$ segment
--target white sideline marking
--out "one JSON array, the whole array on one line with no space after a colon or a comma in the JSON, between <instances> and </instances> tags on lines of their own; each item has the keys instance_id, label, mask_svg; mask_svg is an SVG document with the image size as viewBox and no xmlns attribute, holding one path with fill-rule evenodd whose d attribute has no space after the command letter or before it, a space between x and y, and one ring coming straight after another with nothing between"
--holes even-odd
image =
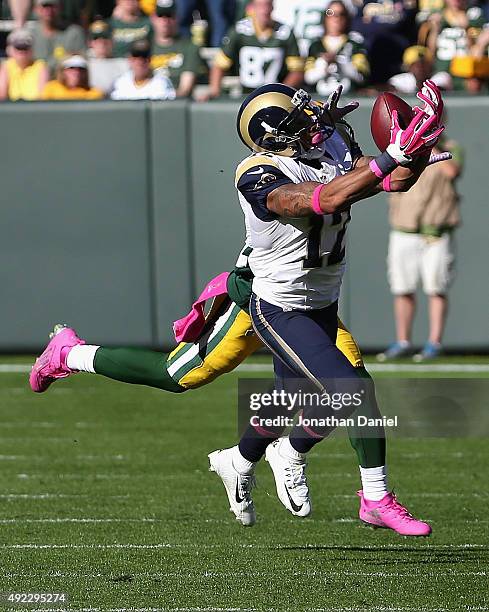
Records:
<instances>
[{"instance_id":1,"label":"white sideline marking","mask_svg":"<svg viewBox=\"0 0 489 612\"><path fill-rule=\"evenodd\" d=\"M439 364L395 364L367 363L366 366L369 371L374 372L445 372L449 373L454 372L485 373L489 373L489 364L471 364L461 363ZM235 371L248 372L273 372L273 367L271 363L260 363L256 364L250 363L243 363L237 367ZM32 365L22 364L0 364L0 373L30 373Z\"/></svg>"},{"instance_id":2,"label":"white sideline marking","mask_svg":"<svg viewBox=\"0 0 489 612\"><path fill-rule=\"evenodd\" d=\"M31 369L32 369L32 365L22 364L0 364L0 373L30 373Z\"/></svg>"},{"instance_id":3,"label":"white sideline marking","mask_svg":"<svg viewBox=\"0 0 489 612\"><path fill-rule=\"evenodd\" d=\"M443 372L452 373L456 372L483 373L489 373L489 364L463 364L459 363L443 364L386 364L366 363L366 370L373 372ZM264 363L260 364L244 363L236 367L236 371L249 372L272 372L273 368L272 364Z\"/></svg>"},{"instance_id":4,"label":"white sideline marking","mask_svg":"<svg viewBox=\"0 0 489 612\"><path fill-rule=\"evenodd\" d=\"M485 373L489 372L489 364L457 364L459 363L447 364L378 364L368 363L366 365L367 369L373 372L458 372L466 372L475 373L480 372Z\"/></svg>"}]
</instances>

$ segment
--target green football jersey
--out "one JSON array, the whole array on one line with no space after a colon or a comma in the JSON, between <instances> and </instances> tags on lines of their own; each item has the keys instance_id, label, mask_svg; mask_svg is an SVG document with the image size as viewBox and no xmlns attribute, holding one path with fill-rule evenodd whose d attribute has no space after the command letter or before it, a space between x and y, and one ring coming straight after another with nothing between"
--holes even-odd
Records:
<instances>
[{"instance_id":1,"label":"green football jersey","mask_svg":"<svg viewBox=\"0 0 489 612\"><path fill-rule=\"evenodd\" d=\"M131 45L136 41L144 39L152 40L152 27L149 18L145 16L142 16L134 22L129 23L113 18L109 19L112 30L113 50L113 57L125 57L128 55Z\"/></svg>"},{"instance_id":2,"label":"green football jersey","mask_svg":"<svg viewBox=\"0 0 489 612\"><path fill-rule=\"evenodd\" d=\"M434 67L435 72L444 71L449 72L451 60L456 56L470 55L470 42L477 37L484 24L484 19L482 11L479 7L472 7L467 10L468 27L464 28L450 23L448 12L443 13L440 26L440 30L436 42L436 50Z\"/></svg>"},{"instance_id":3,"label":"green football jersey","mask_svg":"<svg viewBox=\"0 0 489 612\"><path fill-rule=\"evenodd\" d=\"M343 35L342 40L326 36L315 40L311 44L306 65L306 83L322 96L327 96L341 84L345 93L363 84L370 72L370 68L364 44L364 38L360 33L353 31L348 34ZM324 53L336 52L335 61L328 63L322 58Z\"/></svg>"},{"instance_id":4,"label":"green football jersey","mask_svg":"<svg viewBox=\"0 0 489 612\"><path fill-rule=\"evenodd\" d=\"M151 64L153 69L162 69L170 79L175 89L177 89L179 84L181 74L188 71L194 73L199 77L207 72L206 66L199 54L199 48L189 39L176 37L170 45L161 45L153 41L152 48L152 57Z\"/></svg>"},{"instance_id":5,"label":"green football jersey","mask_svg":"<svg viewBox=\"0 0 489 612\"><path fill-rule=\"evenodd\" d=\"M249 92L264 84L283 81L288 72L302 70L303 63L294 34L289 26L274 22L271 29L262 33L258 32L251 18L246 18L237 22L224 39L222 48L216 56L215 63L221 68L239 76L244 91Z\"/></svg>"}]
</instances>

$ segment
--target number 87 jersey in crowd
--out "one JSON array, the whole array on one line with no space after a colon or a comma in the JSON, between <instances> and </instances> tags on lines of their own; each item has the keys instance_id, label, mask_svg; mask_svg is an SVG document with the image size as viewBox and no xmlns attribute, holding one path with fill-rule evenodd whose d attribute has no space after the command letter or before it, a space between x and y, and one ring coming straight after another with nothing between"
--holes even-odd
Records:
<instances>
[{"instance_id":1,"label":"number 87 jersey in crowd","mask_svg":"<svg viewBox=\"0 0 489 612\"><path fill-rule=\"evenodd\" d=\"M304 310L324 308L338 299L345 266L345 246L347 225L350 219L350 210L329 214L297 218L281 217L267 208L267 196L276 188L286 184L310 181L326 183L352 169L354 160L362 154L348 125L341 122L326 141L323 155L317 159L295 158L269 153L254 153L241 162L237 169L235 182L245 219L246 241L253 249L248 262L254 274L253 291L267 302L283 308Z\"/></svg>"}]
</instances>

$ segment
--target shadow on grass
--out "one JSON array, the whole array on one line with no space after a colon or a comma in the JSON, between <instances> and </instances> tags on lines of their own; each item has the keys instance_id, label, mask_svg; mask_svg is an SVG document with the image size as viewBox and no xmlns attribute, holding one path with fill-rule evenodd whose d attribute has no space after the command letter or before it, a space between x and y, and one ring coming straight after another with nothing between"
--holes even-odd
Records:
<instances>
[{"instance_id":1,"label":"shadow on grass","mask_svg":"<svg viewBox=\"0 0 489 612\"><path fill-rule=\"evenodd\" d=\"M300 551L346 553L338 556L328 556L328 560L345 561L358 560L358 553L362 553L362 560L372 565L387 565L392 566L393 562L397 565L413 565L421 563L440 564L453 564L482 562L489 563L489 546L481 546L462 548L453 548L428 544L424 547L419 547L407 545L389 546L361 546L319 545L298 545L269 547L276 550L296 552ZM386 555L385 560L377 556L380 554ZM398 557L393 559L391 554L385 553L395 553ZM399 558L402 554L406 554L406 558Z\"/></svg>"}]
</instances>

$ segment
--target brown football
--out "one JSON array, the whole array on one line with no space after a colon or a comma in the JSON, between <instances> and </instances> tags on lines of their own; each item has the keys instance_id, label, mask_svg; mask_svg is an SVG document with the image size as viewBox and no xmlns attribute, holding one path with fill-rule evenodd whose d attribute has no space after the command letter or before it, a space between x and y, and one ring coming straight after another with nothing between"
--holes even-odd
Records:
<instances>
[{"instance_id":1,"label":"brown football","mask_svg":"<svg viewBox=\"0 0 489 612\"><path fill-rule=\"evenodd\" d=\"M370 123L372 136L376 145L380 151L385 151L389 143L390 139L391 115L393 110L397 110L401 128L406 128L413 117L414 113L410 105L397 95L389 92L385 92L378 95L372 110Z\"/></svg>"}]
</instances>

